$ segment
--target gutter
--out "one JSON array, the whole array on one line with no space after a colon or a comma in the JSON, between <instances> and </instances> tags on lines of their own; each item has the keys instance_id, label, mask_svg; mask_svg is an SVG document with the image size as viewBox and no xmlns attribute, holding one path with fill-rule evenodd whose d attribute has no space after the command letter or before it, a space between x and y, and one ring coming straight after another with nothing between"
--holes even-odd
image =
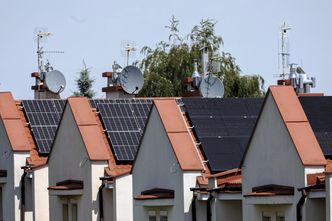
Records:
<instances>
[{"instance_id":1,"label":"gutter","mask_svg":"<svg viewBox=\"0 0 332 221\"><path fill-rule=\"evenodd\" d=\"M305 188L301 188L303 189L298 189L298 191L301 191L301 197L296 206L296 209L297 221L302 221L302 208L305 202L307 196L307 192Z\"/></svg>"}]
</instances>

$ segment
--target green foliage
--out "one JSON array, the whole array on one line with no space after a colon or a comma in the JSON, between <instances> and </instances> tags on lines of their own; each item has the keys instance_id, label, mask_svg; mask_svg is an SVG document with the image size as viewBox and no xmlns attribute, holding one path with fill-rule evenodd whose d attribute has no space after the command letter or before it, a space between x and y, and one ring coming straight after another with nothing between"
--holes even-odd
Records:
<instances>
[{"instance_id":1,"label":"green foliage","mask_svg":"<svg viewBox=\"0 0 332 221\"><path fill-rule=\"evenodd\" d=\"M221 72L217 74L223 81L225 88L225 97L253 97L262 96L264 93L260 86L260 82L264 82L262 78L258 75L250 76L240 76L241 70L235 62L235 58L229 53L219 52L224 43L221 37L215 34L215 28L216 22L210 19L202 20L199 25L194 26L189 34L185 36L180 36L178 25L179 21L173 16L169 26L165 26L170 32L168 41L160 41L154 49L147 46L143 47L141 51L145 57L139 65L144 70L145 82L143 89L139 93L140 96L181 96L185 92L181 82L184 77L192 76L193 68L193 62L200 60L200 50L203 46L207 46L209 50L209 57L220 60L222 65ZM198 68L201 69L199 62Z\"/></svg>"},{"instance_id":2,"label":"green foliage","mask_svg":"<svg viewBox=\"0 0 332 221\"><path fill-rule=\"evenodd\" d=\"M92 85L94 81L94 79L91 79L90 76L90 69L86 67L86 65L84 61L83 62L83 67L79 73L79 77L75 79L78 89L78 91L73 93L74 96L84 96L90 98L94 97L95 93L96 94L92 89Z\"/></svg>"}]
</instances>

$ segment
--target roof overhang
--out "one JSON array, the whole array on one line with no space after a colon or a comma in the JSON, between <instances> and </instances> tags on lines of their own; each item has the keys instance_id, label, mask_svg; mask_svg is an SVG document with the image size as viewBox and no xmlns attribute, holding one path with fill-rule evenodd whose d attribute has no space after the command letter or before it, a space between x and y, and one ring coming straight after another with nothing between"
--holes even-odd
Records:
<instances>
[{"instance_id":1,"label":"roof overhang","mask_svg":"<svg viewBox=\"0 0 332 221\"><path fill-rule=\"evenodd\" d=\"M7 179L7 170L0 170L0 184L5 183L6 183Z\"/></svg>"},{"instance_id":2,"label":"roof overhang","mask_svg":"<svg viewBox=\"0 0 332 221\"><path fill-rule=\"evenodd\" d=\"M251 204L292 204L294 201L294 187L280 185L270 184L271 185L267 185L255 187L252 188L252 192L248 193L244 195L246 203Z\"/></svg>"},{"instance_id":3,"label":"roof overhang","mask_svg":"<svg viewBox=\"0 0 332 221\"><path fill-rule=\"evenodd\" d=\"M153 189L142 191L140 195L134 197L135 201L135 205L148 206L173 206L174 204L174 196L175 198L174 190L158 188L153 188Z\"/></svg>"},{"instance_id":4,"label":"roof overhang","mask_svg":"<svg viewBox=\"0 0 332 221\"><path fill-rule=\"evenodd\" d=\"M52 186L48 187L49 193L49 195L57 195L61 196L68 195L82 195L83 193L83 181L75 180L66 180L64 181L63 181L56 183L56 186Z\"/></svg>"}]
</instances>

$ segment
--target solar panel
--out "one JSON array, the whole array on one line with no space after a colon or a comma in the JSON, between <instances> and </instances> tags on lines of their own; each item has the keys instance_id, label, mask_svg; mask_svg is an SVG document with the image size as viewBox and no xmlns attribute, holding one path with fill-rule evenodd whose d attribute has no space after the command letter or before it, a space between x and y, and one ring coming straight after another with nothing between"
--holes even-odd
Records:
<instances>
[{"instance_id":1,"label":"solar panel","mask_svg":"<svg viewBox=\"0 0 332 221\"><path fill-rule=\"evenodd\" d=\"M99 112L102 123L104 128L107 132L107 136L113 152L118 162L119 161L133 161L135 156L138 149L139 142L144 130L145 126L152 104L152 99L94 99L90 100L91 106L97 108Z\"/></svg>"},{"instance_id":2,"label":"solar panel","mask_svg":"<svg viewBox=\"0 0 332 221\"><path fill-rule=\"evenodd\" d=\"M23 100L22 103L25 114L29 122L29 125L33 135L35 143L36 143L39 153L46 154L50 152L53 141L65 104L66 100L53 100L50 99L46 100Z\"/></svg>"},{"instance_id":3,"label":"solar panel","mask_svg":"<svg viewBox=\"0 0 332 221\"><path fill-rule=\"evenodd\" d=\"M314 132L322 150L325 156L332 158L332 96L322 96L320 97L300 97L299 99L310 124Z\"/></svg>"},{"instance_id":4,"label":"solar panel","mask_svg":"<svg viewBox=\"0 0 332 221\"><path fill-rule=\"evenodd\" d=\"M182 101L184 104L189 120L194 127L194 131L198 139L201 143L202 152L208 161L211 172L215 173L231 169L238 167L243 155L246 146L253 129L263 101L261 98L226 98L222 99L216 98L183 98Z\"/></svg>"}]
</instances>

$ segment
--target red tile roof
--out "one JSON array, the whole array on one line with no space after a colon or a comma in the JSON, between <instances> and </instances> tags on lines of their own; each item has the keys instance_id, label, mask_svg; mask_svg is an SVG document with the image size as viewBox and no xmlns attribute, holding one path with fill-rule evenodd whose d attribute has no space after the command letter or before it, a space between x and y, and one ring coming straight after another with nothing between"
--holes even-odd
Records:
<instances>
[{"instance_id":1,"label":"red tile roof","mask_svg":"<svg viewBox=\"0 0 332 221\"><path fill-rule=\"evenodd\" d=\"M302 107L294 90L291 86L270 86L268 94L271 94L275 102L283 120L288 130L290 136L292 140L303 165L325 165L326 161L318 142L310 125Z\"/></svg>"},{"instance_id":2,"label":"red tile roof","mask_svg":"<svg viewBox=\"0 0 332 221\"><path fill-rule=\"evenodd\" d=\"M17 107L14 99L11 93L9 92L1 92L0 95L0 116L3 122L11 147L13 151L30 151L31 147L24 128L23 120L22 120Z\"/></svg>"},{"instance_id":3,"label":"red tile roof","mask_svg":"<svg viewBox=\"0 0 332 221\"><path fill-rule=\"evenodd\" d=\"M156 108L158 112L168 136L172 147L182 170L204 170L203 164L200 158L194 142L190 137L190 133L186 125L185 120L177 104L175 99L155 99L154 102Z\"/></svg>"}]
</instances>

